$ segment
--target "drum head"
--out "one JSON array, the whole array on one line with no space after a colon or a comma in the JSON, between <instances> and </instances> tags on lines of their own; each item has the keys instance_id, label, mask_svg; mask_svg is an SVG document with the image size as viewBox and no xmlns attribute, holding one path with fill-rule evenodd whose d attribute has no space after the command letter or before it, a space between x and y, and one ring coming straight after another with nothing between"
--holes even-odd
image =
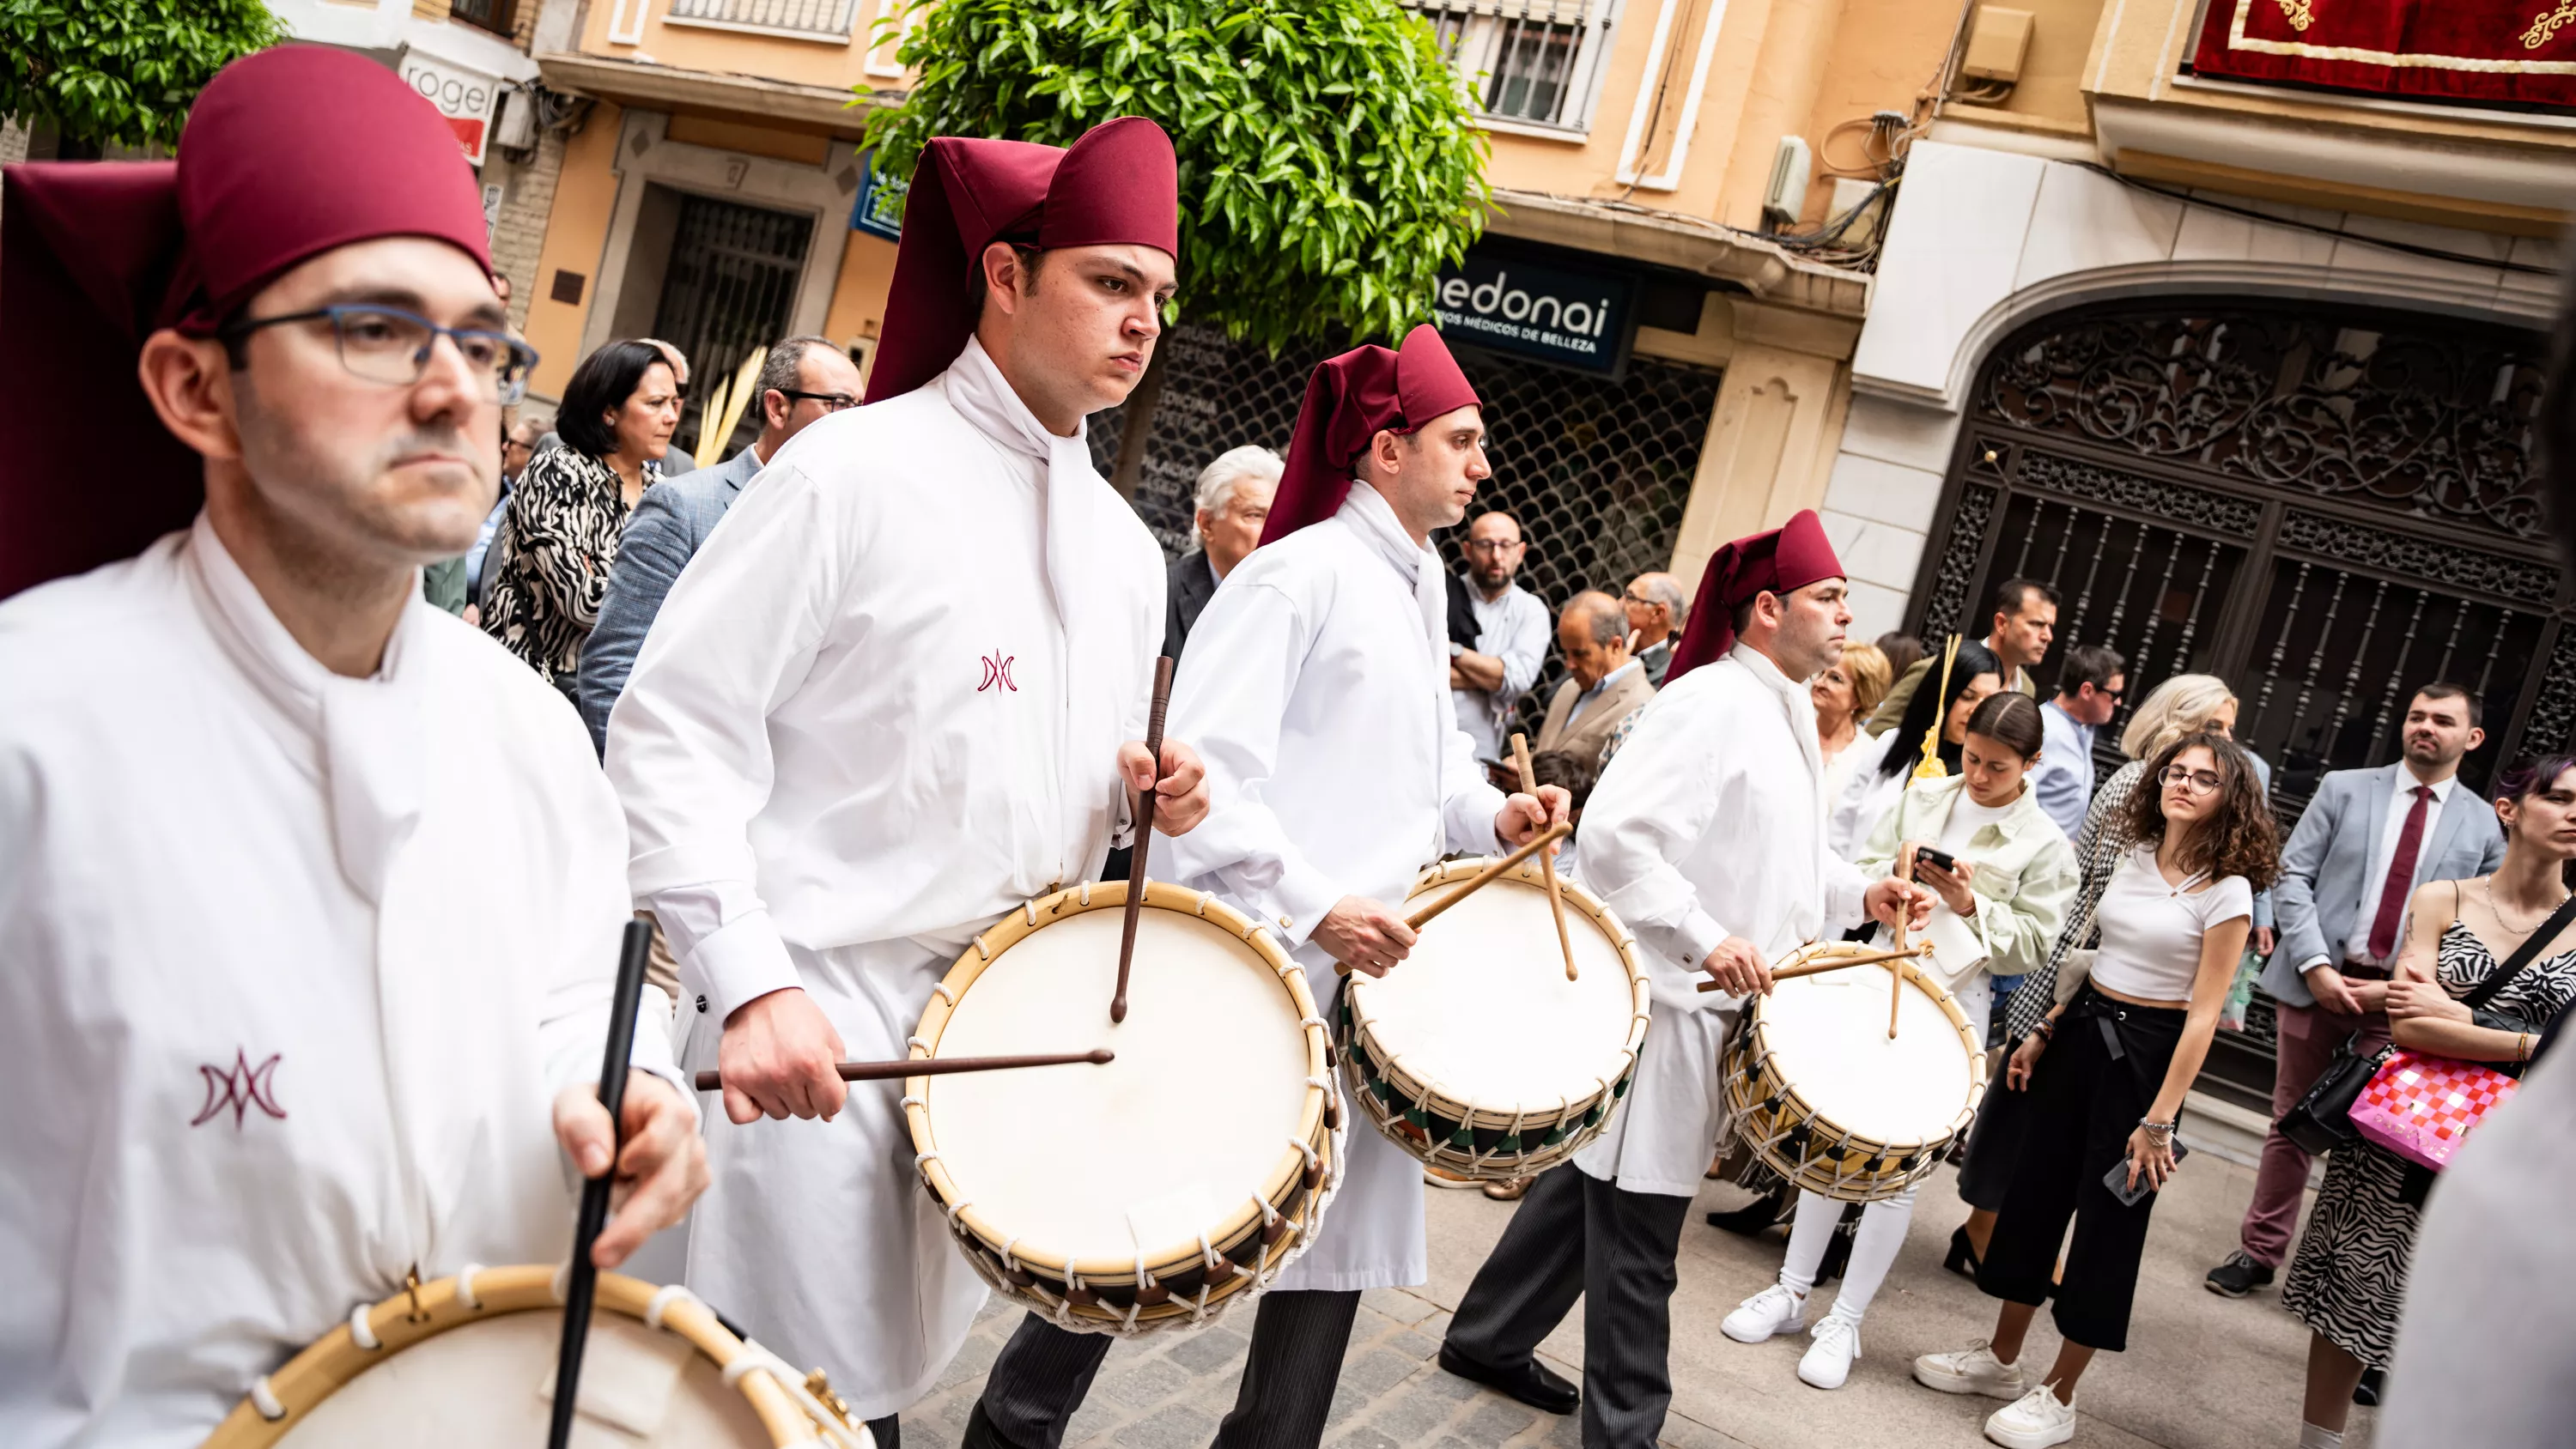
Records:
<instances>
[{"instance_id":1,"label":"drum head","mask_svg":"<svg viewBox=\"0 0 2576 1449\"><path fill-rule=\"evenodd\" d=\"M1315 1070L1294 996L1271 965L1239 936L1193 914L1149 904L1140 917L1124 1023L1109 1022L1123 912L1097 908L1057 919L1008 946L967 986L936 1036L938 1057L1113 1049L1114 1062L928 1077L922 1094L942 1167L978 1219L1019 1240L1016 1252L1083 1262L1134 1265L1139 1254L1158 1261L1233 1218L1256 1212L1300 1131Z\"/></svg>"},{"instance_id":2,"label":"drum head","mask_svg":"<svg viewBox=\"0 0 2576 1449\"><path fill-rule=\"evenodd\" d=\"M1761 1003L1760 1020L1773 1069L1812 1109L1813 1115L1851 1134L1885 1144L1917 1143L1948 1134L1973 1096L1972 1049L1938 999L1910 977L1904 984L1895 1038L1888 1037L1890 979L1885 969L1863 966L1781 981Z\"/></svg>"},{"instance_id":3,"label":"drum head","mask_svg":"<svg viewBox=\"0 0 2576 1449\"><path fill-rule=\"evenodd\" d=\"M546 1440L563 1315L550 1310L512 1313L450 1329L389 1355L324 1399L276 1442L289 1449L450 1449L462 1445L542 1445ZM584 1357L575 1443L653 1446L721 1446L768 1449L774 1442L744 1397L723 1383L719 1368L678 1335L657 1331L618 1313L596 1312Z\"/></svg>"},{"instance_id":4,"label":"drum head","mask_svg":"<svg viewBox=\"0 0 2576 1449\"><path fill-rule=\"evenodd\" d=\"M1546 1112L1599 1092L1629 1069L1628 1048L1638 1009L1630 966L1599 921L1569 900L1565 913L1579 978L1568 982L1545 886L1513 875L1495 881L1427 923L1409 957L1381 978L1351 977L1353 1009L1367 1021L1372 1046L1409 1076L1486 1112ZM1458 888L1444 883L1416 890L1413 905Z\"/></svg>"}]
</instances>

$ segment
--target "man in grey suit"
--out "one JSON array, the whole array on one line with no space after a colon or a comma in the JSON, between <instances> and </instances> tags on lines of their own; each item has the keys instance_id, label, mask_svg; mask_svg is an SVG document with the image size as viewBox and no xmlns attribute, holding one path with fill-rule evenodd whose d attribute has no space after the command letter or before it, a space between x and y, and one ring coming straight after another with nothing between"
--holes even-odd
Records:
<instances>
[{"instance_id":1,"label":"man in grey suit","mask_svg":"<svg viewBox=\"0 0 2576 1449\"><path fill-rule=\"evenodd\" d=\"M824 415L857 404L864 389L857 369L835 345L821 337L798 335L772 346L757 380L764 429L754 443L723 464L664 480L646 491L625 524L595 625L584 646L577 685L581 712L602 754L609 716L624 687L648 629L678 576L741 492L789 438Z\"/></svg>"},{"instance_id":2,"label":"man in grey suit","mask_svg":"<svg viewBox=\"0 0 2576 1449\"><path fill-rule=\"evenodd\" d=\"M2384 1007L2390 968L2401 940L2405 904L2417 886L2490 874L2503 860L2503 836L2491 807L2457 780L2459 761L2483 741L2478 701L2459 685L2436 682L2415 692L2402 728L2402 760L2382 767L2331 772L2324 776L2284 850L2276 893L2280 940L2260 980L2277 1005L2278 1033L2273 1108L2276 1121L2308 1091L2342 1043L2358 1031L2384 1043L2389 1033ZM2288 1250L2309 1173L2309 1157L2275 1127L2266 1140L2238 1251L2208 1273L2206 1287L2236 1298L2272 1281Z\"/></svg>"}]
</instances>

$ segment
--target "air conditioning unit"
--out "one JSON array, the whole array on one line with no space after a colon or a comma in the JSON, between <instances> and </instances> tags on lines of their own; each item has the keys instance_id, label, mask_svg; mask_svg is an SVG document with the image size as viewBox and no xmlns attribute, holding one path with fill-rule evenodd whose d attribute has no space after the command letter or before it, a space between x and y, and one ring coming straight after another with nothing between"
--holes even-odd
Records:
<instances>
[{"instance_id":1,"label":"air conditioning unit","mask_svg":"<svg viewBox=\"0 0 2576 1449\"><path fill-rule=\"evenodd\" d=\"M535 100L524 87L513 86L502 91L499 117L492 136L493 143L505 149L525 150L535 145Z\"/></svg>"},{"instance_id":2,"label":"air conditioning unit","mask_svg":"<svg viewBox=\"0 0 2576 1449\"><path fill-rule=\"evenodd\" d=\"M1779 139L1763 203L1764 217L1776 225L1794 224L1803 212L1813 166L1811 149L1803 137L1785 134Z\"/></svg>"}]
</instances>

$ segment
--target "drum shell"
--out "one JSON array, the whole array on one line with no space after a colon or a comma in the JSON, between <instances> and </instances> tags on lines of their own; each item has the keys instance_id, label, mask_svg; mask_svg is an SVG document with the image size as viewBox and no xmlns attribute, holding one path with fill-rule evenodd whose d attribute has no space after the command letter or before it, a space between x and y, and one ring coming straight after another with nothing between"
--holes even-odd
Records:
<instances>
[{"instance_id":1,"label":"drum shell","mask_svg":"<svg viewBox=\"0 0 2576 1449\"><path fill-rule=\"evenodd\" d=\"M1967 1099L1946 1130L1918 1141L1881 1141L1850 1131L1827 1119L1785 1077L1767 1044L1762 997L1749 1001L1725 1049L1723 1091L1731 1132L1766 1166L1793 1185L1844 1202L1868 1202L1898 1197L1933 1172L1947 1148L1972 1124L1987 1083L1982 1041L1967 1050L1971 1086ZM1964 1041L1969 1039L1967 1019L1937 978L1906 961L1897 963L1907 981L1932 998ZM1877 972L1887 968L1874 964L1850 969ZM1828 954L1811 951L1781 963Z\"/></svg>"},{"instance_id":2,"label":"drum shell","mask_svg":"<svg viewBox=\"0 0 2576 1449\"><path fill-rule=\"evenodd\" d=\"M1550 1111L1488 1111L1407 1070L1374 1040L1347 987L1334 1007L1335 1043L1348 1096L1362 1116L1411 1156L1463 1180L1500 1181L1529 1177L1567 1160L1598 1136L1630 1087L1650 1020L1649 985L1635 958L1632 936L1605 905L1573 882L1559 879L1569 925L1582 930L1587 920L1611 942L1627 978L1632 1013L1621 1068L1594 1090ZM1479 873L1490 861L1472 857L1434 866L1417 876L1408 900L1454 886ZM1495 882L1541 883L1546 865L1534 858ZM1542 948L1548 962L1560 960L1557 942L1550 935Z\"/></svg>"},{"instance_id":3,"label":"drum shell","mask_svg":"<svg viewBox=\"0 0 2576 1449\"><path fill-rule=\"evenodd\" d=\"M1208 1245L1228 1270L1210 1282L1210 1267L1195 1239L1145 1254L1140 1275L1137 1258L1068 1257L1022 1240L968 1203L938 1156L936 1124L923 1100L930 1078L913 1076L906 1081L905 1111L922 1164L923 1185L945 1213L958 1247L989 1286L1068 1329L1129 1334L1200 1323L1247 1293L1260 1290L1311 1241L1340 1172L1340 1109L1332 1092L1309 1088L1296 1131L1303 1150L1284 1150L1262 1185L1266 1215L1247 1202L1207 1228ZM916 1055L934 1056L950 1015L989 964L1026 937L1053 922L1089 912L1124 909L1126 882L1076 886L1026 904L974 940L937 987L912 1041ZM1166 882L1148 882L1145 908L1193 915L1237 937L1278 979L1300 1020L1321 1020L1302 973L1259 924L1209 895ZM1307 1076L1329 1081L1330 1043L1322 1026L1306 1026Z\"/></svg>"}]
</instances>

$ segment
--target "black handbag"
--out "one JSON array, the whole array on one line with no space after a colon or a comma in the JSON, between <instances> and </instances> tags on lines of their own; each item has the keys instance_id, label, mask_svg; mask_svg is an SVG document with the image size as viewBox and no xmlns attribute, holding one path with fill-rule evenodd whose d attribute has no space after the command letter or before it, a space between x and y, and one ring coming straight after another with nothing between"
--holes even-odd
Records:
<instances>
[{"instance_id":1,"label":"black handbag","mask_svg":"<svg viewBox=\"0 0 2576 1449\"><path fill-rule=\"evenodd\" d=\"M2322 1155L2358 1140L2358 1131L2351 1122L2349 1110L2375 1074L2383 1054L2380 1048L2363 1049L2365 1036L2358 1032L2343 1044L2306 1094L2275 1124L2282 1135L2311 1156ZM2576 896L2569 897L2511 955L2508 960L2462 1000L2474 1017L2500 1015L2483 1011L2489 1001L2530 963L2541 947L2554 940L2576 913Z\"/></svg>"}]
</instances>

